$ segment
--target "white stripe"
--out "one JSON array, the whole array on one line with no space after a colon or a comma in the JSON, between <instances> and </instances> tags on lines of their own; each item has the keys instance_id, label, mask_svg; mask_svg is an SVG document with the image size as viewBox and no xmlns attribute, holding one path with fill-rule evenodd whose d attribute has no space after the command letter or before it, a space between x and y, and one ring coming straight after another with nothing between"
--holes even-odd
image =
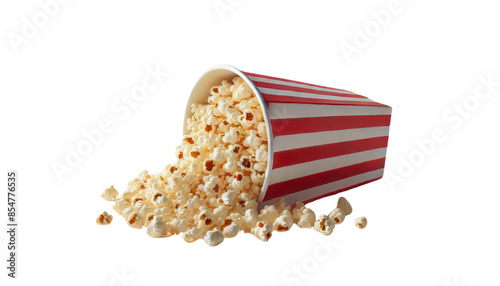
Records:
<instances>
[{"instance_id":1,"label":"white stripe","mask_svg":"<svg viewBox=\"0 0 500 286\"><path fill-rule=\"evenodd\" d=\"M258 88L260 92L265 94L285 96L291 97L295 97L313 99L318 99L334 101L346 101L369 102L374 102L367 98L356 98L336 96L326 95L313 94L304 92L300 92L285 90L276 89L259 87Z\"/></svg>"},{"instance_id":2,"label":"white stripe","mask_svg":"<svg viewBox=\"0 0 500 286\"><path fill-rule=\"evenodd\" d=\"M325 88L313 86L307 84L303 84L285 81L272 79L264 78L262 77L248 76L252 81L268 83L273 84L277 84L289 86L294 87L306 88L320 91L333 92L341 93L346 94L358 94L349 91L334 89L336 88Z\"/></svg>"},{"instance_id":3,"label":"white stripe","mask_svg":"<svg viewBox=\"0 0 500 286\"><path fill-rule=\"evenodd\" d=\"M381 126L379 127L374 127L339 130L310 133L293 134L291 135L278 136L273 139L274 152L277 152L295 149L307 147L316 146L349 141L358 140L377 137L388 136L389 132L389 126Z\"/></svg>"},{"instance_id":4,"label":"white stripe","mask_svg":"<svg viewBox=\"0 0 500 286\"><path fill-rule=\"evenodd\" d=\"M357 175L334 182L319 186L308 189L285 196L285 201L289 204L294 204L298 201L304 201L319 197L326 194L358 184L371 180L382 177L384 169L380 169ZM279 198L275 198L261 203L261 205L268 205L273 203Z\"/></svg>"},{"instance_id":5,"label":"white stripe","mask_svg":"<svg viewBox=\"0 0 500 286\"><path fill-rule=\"evenodd\" d=\"M325 172L331 170L349 166L373 160L384 158L386 154L387 148L376 149L339 156L307 162L275 169L271 170L271 176L269 184L270 185L315 174Z\"/></svg>"},{"instance_id":6,"label":"white stripe","mask_svg":"<svg viewBox=\"0 0 500 286\"><path fill-rule=\"evenodd\" d=\"M343 116L366 115L391 115L391 107L375 106L370 106L328 105L289 103L273 103L275 102L269 104L269 109L270 119L297 118L328 117L326 116Z\"/></svg>"}]
</instances>

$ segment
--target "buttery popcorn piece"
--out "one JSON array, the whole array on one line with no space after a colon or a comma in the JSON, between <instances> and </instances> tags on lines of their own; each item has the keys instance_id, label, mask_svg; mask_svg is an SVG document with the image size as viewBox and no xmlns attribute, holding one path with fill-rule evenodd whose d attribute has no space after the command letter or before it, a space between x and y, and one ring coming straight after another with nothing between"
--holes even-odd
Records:
<instances>
[{"instance_id":1,"label":"buttery popcorn piece","mask_svg":"<svg viewBox=\"0 0 500 286\"><path fill-rule=\"evenodd\" d=\"M108 201L112 201L115 200L119 193L114 187L115 186L110 186L109 188L105 189L101 195L101 197Z\"/></svg>"},{"instance_id":2,"label":"buttery popcorn piece","mask_svg":"<svg viewBox=\"0 0 500 286\"><path fill-rule=\"evenodd\" d=\"M134 228L140 229L141 228L144 226L145 220L143 215L136 211L133 211L128 217L127 221L128 225Z\"/></svg>"},{"instance_id":3,"label":"buttery popcorn piece","mask_svg":"<svg viewBox=\"0 0 500 286\"><path fill-rule=\"evenodd\" d=\"M330 212L328 216L332 220L337 224L341 224L344 220L346 215L345 214L340 208L335 208L334 210Z\"/></svg>"},{"instance_id":4,"label":"buttery popcorn piece","mask_svg":"<svg viewBox=\"0 0 500 286\"><path fill-rule=\"evenodd\" d=\"M364 217L360 217L356 218L355 223L355 224L358 228L363 229L367 226L367 221L366 217L362 216Z\"/></svg>"},{"instance_id":5,"label":"buttery popcorn piece","mask_svg":"<svg viewBox=\"0 0 500 286\"><path fill-rule=\"evenodd\" d=\"M335 226L335 224L329 217L325 215L321 215L318 220L314 223L314 229L319 232L325 235L330 235L332 232Z\"/></svg>"},{"instance_id":6,"label":"buttery popcorn piece","mask_svg":"<svg viewBox=\"0 0 500 286\"><path fill-rule=\"evenodd\" d=\"M216 228L213 230L207 231L206 235L204 238L205 241L208 245L213 247L218 245L224 240L224 236L221 231L217 228Z\"/></svg>"},{"instance_id":7,"label":"buttery popcorn piece","mask_svg":"<svg viewBox=\"0 0 500 286\"><path fill-rule=\"evenodd\" d=\"M262 221L259 221L254 228L251 229L251 233L259 239L263 241L267 241L271 238L272 234L271 231L272 233L273 228L271 224L268 224Z\"/></svg>"},{"instance_id":8,"label":"buttery popcorn piece","mask_svg":"<svg viewBox=\"0 0 500 286\"><path fill-rule=\"evenodd\" d=\"M108 225L112 222L113 216L108 214L105 210L104 212L97 217L96 222L99 225Z\"/></svg>"},{"instance_id":9,"label":"buttery popcorn piece","mask_svg":"<svg viewBox=\"0 0 500 286\"><path fill-rule=\"evenodd\" d=\"M352 208L350 204L344 197L340 197L337 204L337 207L343 211L345 215L348 215L352 213Z\"/></svg>"}]
</instances>

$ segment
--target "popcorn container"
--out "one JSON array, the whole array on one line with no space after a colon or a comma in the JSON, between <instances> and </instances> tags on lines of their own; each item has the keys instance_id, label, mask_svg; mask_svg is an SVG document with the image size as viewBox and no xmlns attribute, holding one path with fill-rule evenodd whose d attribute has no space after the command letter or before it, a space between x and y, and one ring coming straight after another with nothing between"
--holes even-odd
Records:
<instances>
[{"instance_id":1,"label":"popcorn container","mask_svg":"<svg viewBox=\"0 0 500 286\"><path fill-rule=\"evenodd\" d=\"M189 134L186 125L186 119L192 116L190 107L192 103L206 103L210 95L209 91L212 86L219 85L222 80L230 81L237 76L241 77L252 89L259 101L264 115L268 136L268 164L264 183L259 198L259 205L271 204L280 197L284 197L286 202L290 204L300 201L305 203L348 190L379 179L383 176L391 115L391 107L371 100L365 97L349 91L241 71L231 66L221 65L208 70L198 81L192 92L187 105L184 123L184 134Z\"/></svg>"}]
</instances>

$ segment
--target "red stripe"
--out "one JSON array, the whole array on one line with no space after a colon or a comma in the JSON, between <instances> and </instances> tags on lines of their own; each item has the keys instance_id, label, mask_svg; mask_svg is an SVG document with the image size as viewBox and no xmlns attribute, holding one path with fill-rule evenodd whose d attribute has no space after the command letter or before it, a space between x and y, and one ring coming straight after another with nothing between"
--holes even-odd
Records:
<instances>
[{"instance_id":1,"label":"red stripe","mask_svg":"<svg viewBox=\"0 0 500 286\"><path fill-rule=\"evenodd\" d=\"M382 148L386 148L388 144L388 136L381 137L377 137L329 144L301 148L277 152L274 153L273 160L273 169L309 162L317 160L340 156L370 150Z\"/></svg>"},{"instance_id":2,"label":"red stripe","mask_svg":"<svg viewBox=\"0 0 500 286\"><path fill-rule=\"evenodd\" d=\"M295 118L273 119L271 121L272 128L274 137L294 134L298 134L318 132L340 130L372 127L389 126L391 115L360 115L356 116L338 116L322 117L300 118Z\"/></svg>"},{"instance_id":3,"label":"red stripe","mask_svg":"<svg viewBox=\"0 0 500 286\"><path fill-rule=\"evenodd\" d=\"M368 183L381 179L383 177L381 177L373 179L357 184L341 189L325 194L315 197L303 201L304 204L306 204L313 201L329 196L343 192L353 188L355 188Z\"/></svg>"},{"instance_id":4,"label":"red stripe","mask_svg":"<svg viewBox=\"0 0 500 286\"><path fill-rule=\"evenodd\" d=\"M323 88L340 91L348 91L346 90L340 89L324 86L312 84L304 82L297 81L281 78L263 75L252 73L246 72L242 72L248 76L258 77L263 78L288 82L294 83L307 85L317 87Z\"/></svg>"},{"instance_id":5,"label":"red stripe","mask_svg":"<svg viewBox=\"0 0 500 286\"><path fill-rule=\"evenodd\" d=\"M324 91L311 89L300 87L289 86L285 85L269 83L256 81L252 81L255 83L257 87L269 88L283 90L287 90L291 91L309 93L313 94L326 95L337 96L351 98L367 98L363 96L356 94L348 94L331 91Z\"/></svg>"},{"instance_id":6,"label":"red stripe","mask_svg":"<svg viewBox=\"0 0 500 286\"><path fill-rule=\"evenodd\" d=\"M383 168L385 163L385 158L382 158L361 163L340 168L291 180L270 185L267 190L264 201L284 196L311 188L323 185L354 176Z\"/></svg>"},{"instance_id":7,"label":"red stripe","mask_svg":"<svg viewBox=\"0 0 500 286\"><path fill-rule=\"evenodd\" d=\"M319 99L299 97L284 96L280 95L267 94L260 92L264 98L266 102L289 103L313 104L341 105L346 105L369 106L378 106L389 107L383 104L372 101L350 101L323 99Z\"/></svg>"}]
</instances>

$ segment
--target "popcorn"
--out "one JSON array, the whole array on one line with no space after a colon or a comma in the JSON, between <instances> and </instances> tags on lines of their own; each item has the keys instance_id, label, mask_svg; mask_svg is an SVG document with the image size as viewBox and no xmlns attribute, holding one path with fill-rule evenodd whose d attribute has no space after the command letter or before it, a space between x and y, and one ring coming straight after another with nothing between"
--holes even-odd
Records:
<instances>
[{"instance_id":1,"label":"popcorn","mask_svg":"<svg viewBox=\"0 0 500 286\"><path fill-rule=\"evenodd\" d=\"M108 214L108 213L104 211L104 212L97 217L96 222L99 225L107 225L111 223L113 218L113 216Z\"/></svg>"},{"instance_id":2,"label":"popcorn","mask_svg":"<svg viewBox=\"0 0 500 286\"><path fill-rule=\"evenodd\" d=\"M230 238L234 237L239 233L240 229L238 224L234 222L230 219L226 219L224 223L221 228L223 233L223 236L226 238Z\"/></svg>"},{"instance_id":3,"label":"popcorn","mask_svg":"<svg viewBox=\"0 0 500 286\"><path fill-rule=\"evenodd\" d=\"M253 228L256 224L258 220L258 215L256 209L249 209L245 212L242 225L244 226L244 230L249 230Z\"/></svg>"},{"instance_id":4,"label":"popcorn","mask_svg":"<svg viewBox=\"0 0 500 286\"><path fill-rule=\"evenodd\" d=\"M273 224L273 230L280 231L280 232L287 231L292 227L293 223L292 216L291 218L291 213L289 214L284 214L280 216L277 218L276 219Z\"/></svg>"},{"instance_id":5,"label":"popcorn","mask_svg":"<svg viewBox=\"0 0 500 286\"><path fill-rule=\"evenodd\" d=\"M236 155L240 155L243 149L243 147L241 145L237 144L232 144L231 146L230 144L226 152L227 157L235 156Z\"/></svg>"},{"instance_id":6,"label":"popcorn","mask_svg":"<svg viewBox=\"0 0 500 286\"><path fill-rule=\"evenodd\" d=\"M167 230L168 232L167 226L165 222L162 218L161 216L154 216L152 220L148 226L147 227L147 234L152 237L155 238L163 237L167 236Z\"/></svg>"},{"instance_id":7,"label":"popcorn","mask_svg":"<svg viewBox=\"0 0 500 286\"><path fill-rule=\"evenodd\" d=\"M129 214L131 215L128 216L127 221L128 225L134 228L140 229L141 228L144 226L145 220L143 216L143 215L136 211L133 212Z\"/></svg>"},{"instance_id":8,"label":"popcorn","mask_svg":"<svg viewBox=\"0 0 500 286\"><path fill-rule=\"evenodd\" d=\"M203 163L203 172L209 174L213 173L217 170L217 166L214 161L215 160L209 159L205 159L205 161Z\"/></svg>"},{"instance_id":9,"label":"popcorn","mask_svg":"<svg viewBox=\"0 0 500 286\"><path fill-rule=\"evenodd\" d=\"M240 168L246 171L251 171L253 166L252 158L249 156L241 156L239 161L237 164Z\"/></svg>"},{"instance_id":10,"label":"popcorn","mask_svg":"<svg viewBox=\"0 0 500 286\"><path fill-rule=\"evenodd\" d=\"M212 214L212 216L217 222L221 222L225 220L223 219L226 218L229 214L229 209L228 207L223 205L219 205L219 206L215 208Z\"/></svg>"},{"instance_id":11,"label":"popcorn","mask_svg":"<svg viewBox=\"0 0 500 286\"><path fill-rule=\"evenodd\" d=\"M258 149L255 153L255 158L257 162L267 162L268 158L268 152L264 150Z\"/></svg>"},{"instance_id":12,"label":"popcorn","mask_svg":"<svg viewBox=\"0 0 500 286\"><path fill-rule=\"evenodd\" d=\"M358 228L363 229L367 226L367 221L366 217L362 216L364 217L360 217L356 218L355 223L355 224Z\"/></svg>"},{"instance_id":13,"label":"popcorn","mask_svg":"<svg viewBox=\"0 0 500 286\"><path fill-rule=\"evenodd\" d=\"M192 116L185 121L189 134L183 137L181 145L175 149L176 163L167 165L159 174L150 174L143 170L137 177L129 182L125 191L121 194L112 186L102 192L102 197L109 201L114 201L113 209L124 217L129 226L140 229L145 226L148 235L155 238L166 237L177 234L190 243L202 238L210 246L216 246L226 238L235 237L239 232L250 233L262 241L268 241L274 231L284 232L289 230L295 222L300 228L312 228L326 235L330 235L336 223L341 223L347 215L352 212L352 208L345 198L340 198L336 208L327 216L323 215L317 220L313 211L298 201L293 208L281 197L272 205L265 206L258 212L258 199L265 181L269 158L268 135L263 111L257 98L250 87L243 79L236 77L231 82L224 80L221 84L211 87L207 104L194 103L190 107ZM97 224L105 225L111 223L112 217L105 212L96 219ZM366 226L366 220L359 218L360 227Z\"/></svg>"},{"instance_id":14,"label":"popcorn","mask_svg":"<svg viewBox=\"0 0 500 286\"><path fill-rule=\"evenodd\" d=\"M245 111L244 111L242 115L238 116L238 120L242 126L243 128L247 129L257 122L257 117L253 111L249 109Z\"/></svg>"},{"instance_id":15,"label":"popcorn","mask_svg":"<svg viewBox=\"0 0 500 286\"><path fill-rule=\"evenodd\" d=\"M172 229L172 231L176 234L178 234L186 231L189 223L186 219L176 219L178 218L174 219L170 222Z\"/></svg>"},{"instance_id":16,"label":"popcorn","mask_svg":"<svg viewBox=\"0 0 500 286\"><path fill-rule=\"evenodd\" d=\"M239 191L234 190L230 190L222 194L222 197L221 197L224 203L224 205L228 206L232 206L234 203L236 198L239 194Z\"/></svg>"},{"instance_id":17,"label":"popcorn","mask_svg":"<svg viewBox=\"0 0 500 286\"><path fill-rule=\"evenodd\" d=\"M249 147L253 149L253 150L257 150L261 144L262 143L262 139L257 136L257 132L255 130L251 130L249 135L244 139L243 144L245 147ZM264 160L259 160L262 161Z\"/></svg>"},{"instance_id":18,"label":"popcorn","mask_svg":"<svg viewBox=\"0 0 500 286\"><path fill-rule=\"evenodd\" d=\"M330 212L328 216L332 220L337 224L341 224L344 220L346 215L345 214L340 208L335 208L334 210Z\"/></svg>"},{"instance_id":19,"label":"popcorn","mask_svg":"<svg viewBox=\"0 0 500 286\"><path fill-rule=\"evenodd\" d=\"M106 189L102 192L101 197L108 201L112 201L115 200L119 193L118 192L114 187L115 186L110 186L110 187Z\"/></svg>"},{"instance_id":20,"label":"popcorn","mask_svg":"<svg viewBox=\"0 0 500 286\"><path fill-rule=\"evenodd\" d=\"M209 179L205 184L203 188L203 190L208 197L212 197L217 195L221 189L222 187L222 183L219 177L215 176L213 176L209 178Z\"/></svg>"},{"instance_id":21,"label":"popcorn","mask_svg":"<svg viewBox=\"0 0 500 286\"><path fill-rule=\"evenodd\" d=\"M252 91L249 86L245 83L241 83L233 93L233 97L235 101L242 101L242 100L250 97L251 95L252 97Z\"/></svg>"},{"instance_id":22,"label":"popcorn","mask_svg":"<svg viewBox=\"0 0 500 286\"><path fill-rule=\"evenodd\" d=\"M227 158L227 162L223 165L223 170L227 173L232 173L236 171L238 167L238 160L236 156L232 156Z\"/></svg>"},{"instance_id":23,"label":"popcorn","mask_svg":"<svg viewBox=\"0 0 500 286\"><path fill-rule=\"evenodd\" d=\"M128 207L122 211L121 215L126 219L134 212L134 208L132 207Z\"/></svg>"},{"instance_id":24,"label":"popcorn","mask_svg":"<svg viewBox=\"0 0 500 286\"><path fill-rule=\"evenodd\" d=\"M224 239L224 236L221 231L217 228L213 229L215 230L207 231L205 238L204 236L204 238L205 242L210 246L216 246L220 244Z\"/></svg>"},{"instance_id":25,"label":"popcorn","mask_svg":"<svg viewBox=\"0 0 500 286\"><path fill-rule=\"evenodd\" d=\"M148 205L144 205L139 211L139 212L145 219L147 223L152 220L154 213L154 212L156 208ZM150 216L151 214L151 218Z\"/></svg>"},{"instance_id":26,"label":"popcorn","mask_svg":"<svg viewBox=\"0 0 500 286\"><path fill-rule=\"evenodd\" d=\"M217 130L220 133L225 133L229 131L230 126L229 122L225 121L224 121L220 123L219 124Z\"/></svg>"},{"instance_id":27,"label":"popcorn","mask_svg":"<svg viewBox=\"0 0 500 286\"><path fill-rule=\"evenodd\" d=\"M228 132L224 135L222 139L224 143L226 143L235 144L238 140L238 135L237 128L233 127L230 127L229 132ZM230 123L232 122L228 120ZM229 116L228 119L230 118Z\"/></svg>"},{"instance_id":28,"label":"popcorn","mask_svg":"<svg viewBox=\"0 0 500 286\"><path fill-rule=\"evenodd\" d=\"M231 85L225 80L224 81L223 79L222 84L219 88L219 93L224 96L231 95L230 89Z\"/></svg>"},{"instance_id":29,"label":"popcorn","mask_svg":"<svg viewBox=\"0 0 500 286\"><path fill-rule=\"evenodd\" d=\"M263 140L267 140L267 129L265 123L266 122L260 122L257 126L258 134Z\"/></svg>"},{"instance_id":30,"label":"popcorn","mask_svg":"<svg viewBox=\"0 0 500 286\"><path fill-rule=\"evenodd\" d=\"M338 200L337 207L338 208L342 210L345 214L346 215L348 215L352 213L352 208L350 204L344 197L340 197Z\"/></svg>"},{"instance_id":31,"label":"popcorn","mask_svg":"<svg viewBox=\"0 0 500 286\"><path fill-rule=\"evenodd\" d=\"M113 208L116 212L120 214L127 208L131 207L131 203L125 200L121 199L120 200L116 200L114 205Z\"/></svg>"},{"instance_id":32,"label":"popcorn","mask_svg":"<svg viewBox=\"0 0 500 286\"><path fill-rule=\"evenodd\" d=\"M187 242L190 243L195 241L199 239L204 235L203 230L197 227L193 227L180 234L183 239Z\"/></svg>"},{"instance_id":33,"label":"popcorn","mask_svg":"<svg viewBox=\"0 0 500 286\"><path fill-rule=\"evenodd\" d=\"M305 208L302 212L302 213L297 223L298 226L302 228L308 228L313 227L316 219L315 213L311 210L307 208Z\"/></svg>"},{"instance_id":34,"label":"popcorn","mask_svg":"<svg viewBox=\"0 0 500 286\"><path fill-rule=\"evenodd\" d=\"M180 159L184 159L184 154L183 150L181 146L178 146L176 149L175 155L180 161Z\"/></svg>"},{"instance_id":35,"label":"popcorn","mask_svg":"<svg viewBox=\"0 0 500 286\"><path fill-rule=\"evenodd\" d=\"M200 198L196 195L194 196L188 200L186 206L187 204L188 209L193 210L199 209L199 208L202 204L202 202Z\"/></svg>"},{"instance_id":36,"label":"popcorn","mask_svg":"<svg viewBox=\"0 0 500 286\"><path fill-rule=\"evenodd\" d=\"M252 184L257 185L261 185L263 182L265 178L265 174L264 173L260 173L258 172L252 171L252 175L251 173L250 177Z\"/></svg>"},{"instance_id":37,"label":"popcorn","mask_svg":"<svg viewBox=\"0 0 500 286\"><path fill-rule=\"evenodd\" d=\"M231 183L231 187L238 191L242 190L243 188L247 187L250 182L250 178L247 176L246 176L241 172L238 172L234 173L234 178Z\"/></svg>"},{"instance_id":38,"label":"popcorn","mask_svg":"<svg viewBox=\"0 0 500 286\"><path fill-rule=\"evenodd\" d=\"M192 158L194 160L198 158L202 153L202 150L197 146L193 146L195 147L192 147L189 153L190 158Z\"/></svg>"},{"instance_id":39,"label":"popcorn","mask_svg":"<svg viewBox=\"0 0 500 286\"><path fill-rule=\"evenodd\" d=\"M167 198L169 197L164 196L159 193L156 193L160 195L159 196L155 195L156 199L153 199L153 204L157 207L167 207L171 205L171 201Z\"/></svg>"},{"instance_id":40,"label":"popcorn","mask_svg":"<svg viewBox=\"0 0 500 286\"><path fill-rule=\"evenodd\" d=\"M254 228L251 229L251 233L259 239L263 241L267 241L271 238L272 234L272 232L271 234L273 228L272 225L266 223L262 221L259 221Z\"/></svg>"},{"instance_id":41,"label":"popcorn","mask_svg":"<svg viewBox=\"0 0 500 286\"><path fill-rule=\"evenodd\" d=\"M279 212L283 214L284 211L288 212L285 214L288 214L289 212L290 217L292 217L292 213L290 213L291 210L291 206L287 205L283 197L277 199L273 205L278 211Z\"/></svg>"},{"instance_id":42,"label":"popcorn","mask_svg":"<svg viewBox=\"0 0 500 286\"><path fill-rule=\"evenodd\" d=\"M214 163L218 165L222 164L226 162L226 154L225 152L226 150L223 145L218 145L215 149L214 147L214 152L210 155L210 159L212 159Z\"/></svg>"},{"instance_id":43,"label":"popcorn","mask_svg":"<svg viewBox=\"0 0 500 286\"><path fill-rule=\"evenodd\" d=\"M266 171L267 165L267 164L259 162L254 164L253 163L253 168L258 172L262 173Z\"/></svg>"},{"instance_id":44,"label":"popcorn","mask_svg":"<svg viewBox=\"0 0 500 286\"><path fill-rule=\"evenodd\" d=\"M325 235L330 235L332 232L335 226L335 224L329 217L325 215L321 215L319 219L314 224L314 229L319 232Z\"/></svg>"},{"instance_id":45,"label":"popcorn","mask_svg":"<svg viewBox=\"0 0 500 286\"><path fill-rule=\"evenodd\" d=\"M264 221L268 222L269 224L273 224L274 222L280 215L279 211L278 211L274 205L269 205L267 206L266 206L260 211L259 218Z\"/></svg>"},{"instance_id":46,"label":"popcorn","mask_svg":"<svg viewBox=\"0 0 500 286\"><path fill-rule=\"evenodd\" d=\"M197 218L199 228L208 228L212 227L215 223L213 218L211 217L209 212L205 210L204 210L202 211L201 211Z\"/></svg>"},{"instance_id":47,"label":"popcorn","mask_svg":"<svg viewBox=\"0 0 500 286\"><path fill-rule=\"evenodd\" d=\"M183 137L183 142L191 145L194 145L195 143L192 137L191 136L187 136L187 135Z\"/></svg>"}]
</instances>

